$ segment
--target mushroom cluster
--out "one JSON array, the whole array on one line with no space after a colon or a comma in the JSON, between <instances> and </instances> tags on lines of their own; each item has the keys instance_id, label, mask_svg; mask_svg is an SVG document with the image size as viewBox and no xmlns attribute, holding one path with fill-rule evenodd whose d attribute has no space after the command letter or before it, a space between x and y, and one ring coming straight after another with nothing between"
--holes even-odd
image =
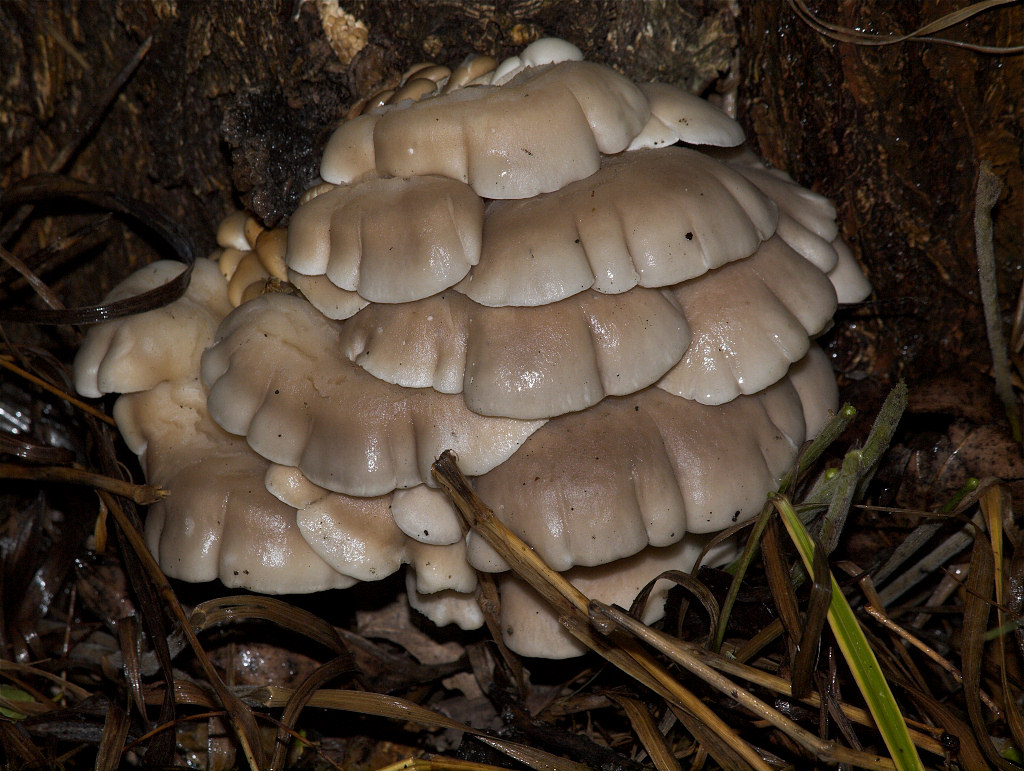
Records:
<instances>
[{"instance_id":1,"label":"mushroom cluster","mask_svg":"<svg viewBox=\"0 0 1024 771\"><path fill-rule=\"evenodd\" d=\"M457 515L430 479L431 462L448 448L498 517L587 595L623 605L663 569L689 569L712 534L755 514L805 441L817 433L838 402L834 374L812 339L828 326L838 303L863 300L870 288L838 234L832 204L752 156L737 123L712 105L667 84L636 84L606 66L583 61L579 50L564 41L541 40L505 62L473 56L453 71L437 66L413 68L397 90L367 99L365 112L339 126L329 141L316 179L285 229L265 231L242 213L226 218L217 235L222 250L196 265L187 294L165 308L93 327L75 362L76 387L86 397L120 392L114 415L128 446L139 455L149 482L171 491L147 516L146 541L169 576L270 592L311 592L380 579L407 565L408 601L433 621L475 629L484 621L475 597L478 571L496 573L505 643L524 655L561 658L582 652L541 601L480 538L464 533ZM165 282L180 266L160 261L131 276L110 297L128 296ZM662 614L663 589L648 602L648 622Z\"/></svg>"}]
</instances>

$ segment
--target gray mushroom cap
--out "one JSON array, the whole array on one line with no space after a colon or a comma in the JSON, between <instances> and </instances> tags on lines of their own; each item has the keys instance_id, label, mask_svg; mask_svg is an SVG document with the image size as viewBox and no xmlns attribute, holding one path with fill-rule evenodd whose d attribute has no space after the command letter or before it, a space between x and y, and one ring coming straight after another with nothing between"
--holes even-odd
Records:
<instances>
[{"instance_id":1,"label":"gray mushroom cap","mask_svg":"<svg viewBox=\"0 0 1024 771\"><path fill-rule=\"evenodd\" d=\"M292 217L288 232L286 263L293 272L309 276L325 275L335 286L374 302L405 302L427 297L456 284L479 259L484 203L466 184L442 177L430 176L405 179L372 179L352 186L340 185L300 205Z\"/></svg>"},{"instance_id":2,"label":"gray mushroom cap","mask_svg":"<svg viewBox=\"0 0 1024 771\"><path fill-rule=\"evenodd\" d=\"M575 565L598 565L634 554L648 545L665 546L680 540L687 532L716 532L761 510L766 490L772 489L792 462L806 435L802 395L797 389L810 381L786 378L762 392L715 407L673 396L658 388L650 388L628 397L610 398L585 411L553 419L531 436L509 460L476 480L476 490L500 518L555 570L566 570ZM475 534L469 534L469 561L480 570L505 570ZM819 358L811 366L822 366Z\"/></svg>"},{"instance_id":3,"label":"gray mushroom cap","mask_svg":"<svg viewBox=\"0 0 1024 771\"><path fill-rule=\"evenodd\" d=\"M509 457L542 422L478 416L467 409L461 397L424 389L405 389L376 379L342 356L338 324L325 319L302 299L282 294L268 294L246 303L227 317L218 332L218 342L203 354L202 377L210 389L208 404L214 420L231 433L246 436L251 447L272 462L300 468L313 482L335 492L370 497L430 480L430 464L444 449L452 448L467 460L467 473L480 474Z\"/></svg>"},{"instance_id":4,"label":"gray mushroom cap","mask_svg":"<svg viewBox=\"0 0 1024 771\"><path fill-rule=\"evenodd\" d=\"M621 293L635 286L662 287L686 281L729 262L747 257L776 230L777 206L735 170L694 150L675 147L631 152L605 160L599 172L552 193L527 200L494 202L487 211L481 260L456 288L483 305L539 305L554 302L589 288L605 293Z\"/></svg>"},{"instance_id":5,"label":"gray mushroom cap","mask_svg":"<svg viewBox=\"0 0 1024 771\"><path fill-rule=\"evenodd\" d=\"M586 62L567 62L528 68L503 87L483 86L458 90L401 107L364 115L341 125L330 138L321 165L321 177L328 182L351 183L374 173L382 177L443 176L468 183L479 195L489 198L522 198L557 189L574 180L588 176L598 168L601 153L612 154L624 150L649 119L647 99L633 84L609 68Z\"/></svg>"},{"instance_id":6,"label":"gray mushroom cap","mask_svg":"<svg viewBox=\"0 0 1024 771\"><path fill-rule=\"evenodd\" d=\"M607 395L625 395L652 384L681 359L690 339L687 323L673 299L656 290L638 288L615 296L588 291L542 307L484 307L456 292L446 292L415 303L368 306L351 318L341 329L342 350L352 360L378 378L410 388L431 387L445 393L463 393L466 406L477 414L531 419L546 418L589 407Z\"/></svg>"},{"instance_id":7,"label":"gray mushroom cap","mask_svg":"<svg viewBox=\"0 0 1024 771\"><path fill-rule=\"evenodd\" d=\"M242 439L227 434L211 421L206 409L206 392L196 380L161 383L148 391L121 396L115 405L114 416L128 446L140 457L148 482L166 489L170 496L150 507L145 530L147 544L167 575L192 582L219 579L226 585L268 593L310 592L350 586L355 581L335 571L314 552L296 527L295 510L274 499L264 488L262 480L268 463L251 451Z\"/></svg>"}]
</instances>

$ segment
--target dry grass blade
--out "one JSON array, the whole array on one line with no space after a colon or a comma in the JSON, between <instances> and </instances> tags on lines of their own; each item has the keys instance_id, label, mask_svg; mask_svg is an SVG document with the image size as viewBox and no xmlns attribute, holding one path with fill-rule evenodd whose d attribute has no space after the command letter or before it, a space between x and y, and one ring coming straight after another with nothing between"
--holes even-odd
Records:
<instances>
[{"instance_id":1,"label":"dry grass blade","mask_svg":"<svg viewBox=\"0 0 1024 771\"><path fill-rule=\"evenodd\" d=\"M202 670L228 713L250 767L255 770L263 767L263 755L259 740L259 733L252 711L239 699L227 689L192 629L185 613L166 578L146 546L141 534L127 517L114 497L107 493L101 492L104 501L116 520L121 531L172 613L177 618Z\"/></svg>"},{"instance_id":2,"label":"dry grass blade","mask_svg":"<svg viewBox=\"0 0 1024 771\"><path fill-rule=\"evenodd\" d=\"M129 721L127 713L119 705L111 703L109 707L104 724L102 736L95 763L95 771L114 771L120 767L122 755L129 728Z\"/></svg>"},{"instance_id":3,"label":"dry grass blade","mask_svg":"<svg viewBox=\"0 0 1024 771\"><path fill-rule=\"evenodd\" d=\"M589 600L563 577L549 568L532 549L506 528L480 500L457 467L453 453L445 451L431 469L434 478L446 492L469 526L474 528L556 611L563 626L580 641L637 680L698 719L687 725L724 768L751 768L766 771L770 768L756 751L745 742L706 704L676 681L651 657L628 638L609 640L592 628L587 611Z\"/></svg>"},{"instance_id":4,"label":"dry grass blade","mask_svg":"<svg viewBox=\"0 0 1024 771\"><path fill-rule=\"evenodd\" d=\"M992 213L1003 189L1003 184L993 171L991 163L985 161L980 164L978 172L974 223L976 256L978 268L980 292L997 393L1004 406L1014 440L1020 444L1023 437L1018 401L1013 389L1008 351L1003 329L1002 315L1000 310L996 277L996 264L993 240L993 228Z\"/></svg>"},{"instance_id":5,"label":"dry grass blade","mask_svg":"<svg viewBox=\"0 0 1024 771\"><path fill-rule=\"evenodd\" d=\"M987 46L936 36L932 33L940 32L962 23L972 17L981 13L997 7L1011 4L1017 0L984 0L949 13L934 21L929 23L910 33L901 35L880 35L862 32L858 30L821 21L817 16L812 13L803 0L786 0L801 19L821 34L838 41L870 46L883 46L906 42L935 43L956 46L981 53L996 54L1012 54L1024 51L1024 46Z\"/></svg>"},{"instance_id":6,"label":"dry grass blade","mask_svg":"<svg viewBox=\"0 0 1024 771\"><path fill-rule=\"evenodd\" d=\"M872 714L896 766L902 771L918 771L923 765L909 734L905 720L896 703L873 650L834 578L829 571L832 588L832 599L828 614L828 619L834 635L860 691ZM779 513L808 571L814 569L816 550L812 540L788 500L775 494L771 499Z\"/></svg>"},{"instance_id":7,"label":"dry grass blade","mask_svg":"<svg viewBox=\"0 0 1024 771\"><path fill-rule=\"evenodd\" d=\"M592 617L605 617L617 626L625 629L651 645L719 691L733 699L760 718L765 719L813 754L820 760L833 763L848 763L862 768L877 769L897 769L892 761L886 758L850 749L822 739L807 731L750 692L740 687L689 652L686 648L664 634L642 624L618 609L596 601L591 601L590 605Z\"/></svg>"},{"instance_id":8,"label":"dry grass blade","mask_svg":"<svg viewBox=\"0 0 1024 771\"><path fill-rule=\"evenodd\" d=\"M663 735L646 706L638 700L619 694L609 693L608 697L622 708L629 719L630 723L641 742L645 750L658 771L681 771L681 767Z\"/></svg>"},{"instance_id":9,"label":"dry grass blade","mask_svg":"<svg viewBox=\"0 0 1024 771\"><path fill-rule=\"evenodd\" d=\"M308 703L311 696L327 682L349 671L352 664L347 657L340 657L325 664L309 675L292 694L282 714L269 771L275 771L284 767L289 746L288 741L296 725L301 711Z\"/></svg>"},{"instance_id":10,"label":"dry grass blade","mask_svg":"<svg viewBox=\"0 0 1024 771\"><path fill-rule=\"evenodd\" d=\"M409 721L432 728L444 728L467 732L518 761L540 771L587 771L589 767L518 743L495 738L479 730L402 698L381 694L358 691L331 689L320 689L311 693L306 704L310 706L376 716L399 721ZM264 707L278 707L287 705L295 693L294 689L274 686L265 686L246 690L244 697L247 702Z\"/></svg>"},{"instance_id":11,"label":"dry grass blade","mask_svg":"<svg viewBox=\"0 0 1024 771\"><path fill-rule=\"evenodd\" d=\"M864 609L870 616L889 630L896 634L919 650L944 669L959 683L963 683L963 675L954 665L932 648L913 635L907 630L892 620L880 609L868 604ZM1002 717L1002 711L986 692L980 691L980 697L982 701L996 717Z\"/></svg>"},{"instance_id":12,"label":"dry grass blade","mask_svg":"<svg viewBox=\"0 0 1024 771\"><path fill-rule=\"evenodd\" d=\"M158 487L147 485L139 485L73 467L49 466L23 466L15 464L0 463L0 479L24 479L82 485L109 492L129 499L141 505L149 505L167 497L167 492Z\"/></svg>"},{"instance_id":13,"label":"dry grass blade","mask_svg":"<svg viewBox=\"0 0 1024 771\"><path fill-rule=\"evenodd\" d=\"M195 607L189 617L189 621L196 633L220 624L257 619L268 621L317 641L340 656L346 656L350 667L354 667L347 647L335 629L321 618L305 610L296 607L274 597L245 595L216 598L203 602Z\"/></svg>"},{"instance_id":14,"label":"dry grass blade","mask_svg":"<svg viewBox=\"0 0 1024 771\"><path fill-rule=\"evenodd\" d=\"M1006 492L1001 485L988 489L980 501L980 507L987 523L993 555L993 567L997 622L997 628L1003 629L1008 628L1019 629L1021 620L1016 618L1015 623L1007 625L1004 615L1004 593L1003 522L1010 520L1010 503ZM1000 634L995 643L998 656L1000 679L1004 696L1005 718L1015 742L1019 748L1024 748L1024 726L1018 701L1011 695L1017 690L1010 685L1005 641L1006 635Z\"/></svg>"},{"instance_id":15,"label":"dry grass blade","mask_svg":"<svg viewBox=\"0 0 1024 771\"><path fill-rule=\"evenodd\" d=\"M115 425L115 421L110 416L75 397L32 373L25 370L13 363L12 357L6 355L0 355L0 367L4 368L52 394L66 401L86 413L110 425Z\"/></svg>"},{"instance_id":16,"label":"dry grass blade","mask_svg":"<svg viewBox=\"0 0 1024 771\"><path fill-rule=\"evenodd\" d=\"M661 580L671 581L691 594L700 602L708 617L708 644L717 627L720 613L718 603L714 596L707 586L694 576L677 570L671 570L663 572L645 585L634 599L629 610L630 614L637 618L641 618L650 594L657 582ZM701 564L698 560L694 569Z\"/></svg>"}]
</instances>

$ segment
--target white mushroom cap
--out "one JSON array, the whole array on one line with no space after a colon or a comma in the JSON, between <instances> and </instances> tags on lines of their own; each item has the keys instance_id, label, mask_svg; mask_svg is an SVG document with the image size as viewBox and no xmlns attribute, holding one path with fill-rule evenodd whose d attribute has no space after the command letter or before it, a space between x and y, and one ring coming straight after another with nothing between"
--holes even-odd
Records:
<instances>
[{"instance_id":1,"label":"white mushroom cap","mask_svg":"<svg viewBox=\"0 0 1024 771\"><path fill-rule=\"evenodd\" d=\"M660 573L670 570L687 572L692 568L710 537L702 535L688 535L676 544L662 548L648 547L633 556L595 567L576 567L564 572L564 577L587 597L628 609L641 590ZM562 627L550 605L516 574L509 572L497 577L501 603L501 620L502 638L509 648L520 655L552 659L568 658L586 653L587 648ZM667 594L674 584L665 579L657 583L649 596L641 620L649 625L662 618ZM736 552L735 542L730 541L712 548L706 560L706 564L720 564Z\"/></svg>"},{"instance_id":2,"label":"white mushroom cap","mask_svg":"<svg viewBox=\"0 0 1024 771\"><path fill-rule=\"evenodd\" d=\"M228 298L232 306L236 307L240 305L247 299L246 294L252 294L249 289L255 284L258 290L264 286L270 274L264 267L258 254L254 251L249 251L239 260L228 282Z\"/></svg>"},{"instance_id":3,"label":"white mushroom cap","mask_svg":"<svg viewBox=\"0 0 1024 771\"><path fill-rule=\"evenodd\" d=\"M447 590L429 594L420 593L415 587L416 577L411 569L406 575L407 595L410 606L424 615L439 627L453 623L465 630L477 629L483 626L484 620L482 611L476 599L475 593L463 593Z\"/></svg>"},{"instance_id":4,"label":"white mushroom cap","mask_svg":"<svg viewBox=\"0 0 1024 771\"><path fill-rule=\"evenodd\" d=\"M490 81L491 85L500 86L510 81L520 73L527 68L567 61L583 61L583 54L576 46L562 39L549 37L539 39L529 45L518 55L503 60L494 70Z\"/></svg>"},{"instance_id":5,"label":"white mushroom cap","mask_svg":"<svg viewBox=\"0 0 1024 771\"><path fill-rule=\"evenodd\" d=\"M447 496L440 490L421 485L412 488L396 490L392 493L391 510L396 525L409 537L424 544L444 546L462 541L463 534L459 516L452 506Z\"/></svg>"},{"instance_id":6,"label":"white mushroom cap","mask_svg":"<svg viewBox=\"0 0 1024 771\"><path fill-rule=\"evenodd\" d=\"M849 247L842 239L837 237L831 244L837 254L838 259L835 266L828 273L828 277L835 289L840 303L856 303L861 302L869 296L872 290L871 284L862 271Z\"/></svg>"},{"instance_id":7,"label":"white mushroom cap","mask_svg":"<svg viewBox=\"0 0 1024 771\"><path fill-rule=\"evenodd\" d=\"M329 319L340 320L347 319L370 303L357 293L338 288L325 276L305 276L289 269L287 273L288 281L299 290L312 306Z\"/></svg>"},{"instance_id":8,"label":"white mushroom cap","mask_svg":"<svg viewBox=\"0 0 1024 771\"><path fill-rule=\"evenodd\" d=\"M219 579L226 585L268 593L309 592L351 586L355 581L332 570L309 546L296 527L295 510L274 499L262 486L267 463L248 448L244 441L223 431L211 421L206 411L206 393L198 381L184 380L161 383L148 391L119 397L113 414L128 446L140 457L149 483L168 489L170 497L150 507L145 530L147 544L167 575L192 582Z\"/></svg>"},{"instance_id":9,"label":"white mushroom cap","mask_svg":"<svg viewBox=\"0 0 1024 771\"><path fill-rule=\"evenodd\" d=\"M750 258L721 267L699 278L675 286L671 290L691 325L693 341L679 362L657 384L671 393L706 404L722 404L740 395L756 393L782 378L793 363L804 357L810 345L809 337L821 333L829 323L836 308L836 298L828 277L775 236L764 242Z\"/></svg>"},{"instance_id":10,"label":"white mushroom cap","mask_svg":"<svg viewBox=\"0 0 1024 771\"><path fill-rule=\"evenodd\" d=\"M416 591L421 594L431 594L443 591L453 591L461 593L467 593L475 591L477 584L477 573L466 560L466 544L462 538L451 544L445 545L428 544L409 539L408 548L410 570L416 575Z\"/></svg>"},{"instance_id":11,"label":"white mushroom cap","mask_svg":"<svg viewBox=\"0 0 1024 771\"><path fill-rule=\"evenodd\" d=\"M456 288L483 305L539 305L554 302L589 288L606 293L621 293L635 286L662 287L685 281L729 262L747 257L775 231L778 215L776 205L733 169L697 151L675 147L632 152L606 159L598 173L555 192L527 200L492 203L487 213L480 262Z\"/></svg>"},{"instance_id":12,"label":"white mushroom cap","mask_svg":"<svg viewBox=\"0 0 1024 771\"><path fill-rule=\"evenodd\" d=\"M800 395L808 439L817 436L829 420L834 415L839 404L839 394L833 370L827 354L816 344L812 344L806 357L791 367L787 377Z\"/></svg>"},{"instance_id":13,"label":"white mushroom cap","mask_svg":"<svg viewBox=\"0 0 1024 771\"><path fill-rule=\"evenodd\" d=\"M444 177L429 176L406 179L375 179L352 186L339 186L301 205L292 217L288 231L287 262L290 269L304 275L325 275L337 286L374 302L405 302L427 297L458 282L479 259L484 204L467 185Z\"/></svg>"},{"instance_id":14,"label":"white mushroom cap","mask_svg":"<svg viewBox=\"0 0 1024 771\"><path fill-rule=\"evenodd\" d=\"M432 462L444 449L453 448L463 460L463 470L472 475L482 473L508 458L542 422L483 417L468 411L460 396L441 394L431 389L405 389L376 379L341 355L339 328L298 297L270 293L245 304L225 319L218 332L218 342L203 355L201 375L210 388L209 409L215 421L229 432L246 436L251 447L272 462L299 467L313 482L333 491L357 496L373 496L428 481Z\"/></svg>"},{"instance_id":15,"label":"white mushroom cap","mask_svg":"<svg viewBox=\"0 0 1024 771\"><path fill-rule=\"evenodd\" d=\"M329 142L321 166L321 175L327 182L350 183L375 170L382 177L439 175L466 182L480 195L489 198L522 198L557 189L598 169L601 153L617 153L624 150L649 119L647 100L633 84L609 68L585 62L564 62L527 69L505 86L460 89L401 108L359 117L341 126Z\"/></svg>"},{"instance_id":16,"label":"white mushroom cap","mask_svg":"<svg viewBox=\"0 0 1024 771\"><path fill-rule=\"evenodd\" d=\"M379 580L395 572L402 564L409 563L416 572L418 592L427 593L448 590L471 592L476 588L476 575L465 559L465 546L460 529L455 538L447 543L428 543L409 536L398 527L393 516L394 498L403 493L409 493L399 507L406 515L429 530L435 519L456 518L456 514L442 493L424 486L370 498L353 497L329 491L312 483L298 468L269 464L265 479L266 489L282 502L297 510L294 516L300 532L310 546L324 561L341 574L363 581ZM414 512L417 503L423 505L426 510Z\"/></svg>"},{"instance_id":17,"label":"white mushroom cap","mask_svg":"<svg viewBox=\"0 0 1024 771\"><path fill-rule=\"evenodd\" d=\"M235 211L224 218L219 224L216 236L217 244L223 248L232 248L242 251L249 251L255 246L256 240L262 231L262 226L250 215L244 211Z\"/></svg>"},{"instance_id":18,"label":"white mushroom cap","mask_svg":"<svg viewBox=\"0 0 1024 771\"><path fill-rule=\"evenodd\" d=\"M163 381L181 378L197 371L200 354L212 342L217 325L231 309L227 295L227 285L215 263L204 259L195 262L189 286L184 295L170 304L144 313L117 319L91 327L75 359L74 378L76 390L85 397L96 398L106 393L128 393L146 390ZM164 260L144 267L119 284L103 300L108 303L130 297L155 288L177 277L184 268L182 263Z\"/></svg>"},{"instance_id":19,"label":"white mushroom cap","mask_svg":"<svg viewBox=\"0 0 1024 771\"><path fill-rule=\"evenodd\" d=\"M395 305L372 305L360 311L344 325L341 336L344 354L376 377L408 387L432 387L444 393L464 392L466 407L479 414L531 419L548 417L589 407L607 395L626 395L654 383L680 359L689 342L689 331L682 313L672 299L657 290L636 288L620 295L606 295L588 290L559 302L537 307L490 307L478 305L460 293L448 292L414 303Z\"/></svg>"},{"instance_id":20,"label":"white mushroom cap","mask_svg":"<svg viewBox=\"0 0 1024 771\"><path fill-rule=\"evenodd\" d=\"M672 85L663 83L642 83L637 85L647 98L651 109L651 117L640 134L634 138L628 149L633 150L666 146L681 141L688 144L733 147L742 144L745 139L743 130L739 123L708 101Z\"/></svg>"},{"instance_id":21,"label":"white mushroom cap","mask_svg":"<svg viewBox=\"0 0 1024 771\"><path fill-rule=\"evenodd\" d=\"M585 411L555 418L531 436L511 459L474 481L478 492L505 524L537 551L550 567L561 571L577 565L594 566L635 554L647 545L664 546L678 541L688 532L713 532L754 515L763 506L765 492L773 488L792 462L806 436L801 396L787 377L765 391L718 406L705 406L652 387L628 397L610 398ZM479 569L493 569L492 555L478 546L480 538L469 533L469 562Z\"/></svg>"}]
</instances>

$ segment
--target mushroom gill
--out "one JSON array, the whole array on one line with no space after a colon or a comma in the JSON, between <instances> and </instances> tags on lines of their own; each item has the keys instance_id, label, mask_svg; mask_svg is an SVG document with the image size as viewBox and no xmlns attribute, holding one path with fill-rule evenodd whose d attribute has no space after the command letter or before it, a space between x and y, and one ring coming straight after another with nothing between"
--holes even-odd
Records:
<instances>
[{"instance_id":1,"label":"mushroom gill","mask_svg":"<svg viewBox=\"0 0 1024 771\"><path fill-rule=\"evenodd\" d=\"M462 529L453 508L431 484L429 465L442 450L454 449L478 491L505 523L582 590L606 602L627 603L640 587L667 567L688 571L710 534L754 515L806 440L817 433L839 400L829 362L812 341L828 327L838 302L860 302L871 289L839 235L832 204L761 163L745 146L739 124L709 104L668 84L635 84L562 41L543 40L503 63L477 56L454 68L412 67L396 91L367 99L365 112L338 127L288 229L264 231L242 212L228 216L218 232L219 251L197 266L188 293L168 307L93 327L76 361L76 386L86 396L121 392L114 414L128 445L139 455L149 480L172 490L149 514L146 539L168 574L271 592L314 591L382 578L406 565L409 603L438 623L477 628L484 620L474 598L477 571L499 573L502 633L513 651L559 658L582 652L554 618L487 545ZM114 294L133 294L171 269L158 263L127 279ZM661 614L662 590L646 609L648 622ZM289 292L263 292L267 280L293 284Z\"/></svg>"}]
</instances>

